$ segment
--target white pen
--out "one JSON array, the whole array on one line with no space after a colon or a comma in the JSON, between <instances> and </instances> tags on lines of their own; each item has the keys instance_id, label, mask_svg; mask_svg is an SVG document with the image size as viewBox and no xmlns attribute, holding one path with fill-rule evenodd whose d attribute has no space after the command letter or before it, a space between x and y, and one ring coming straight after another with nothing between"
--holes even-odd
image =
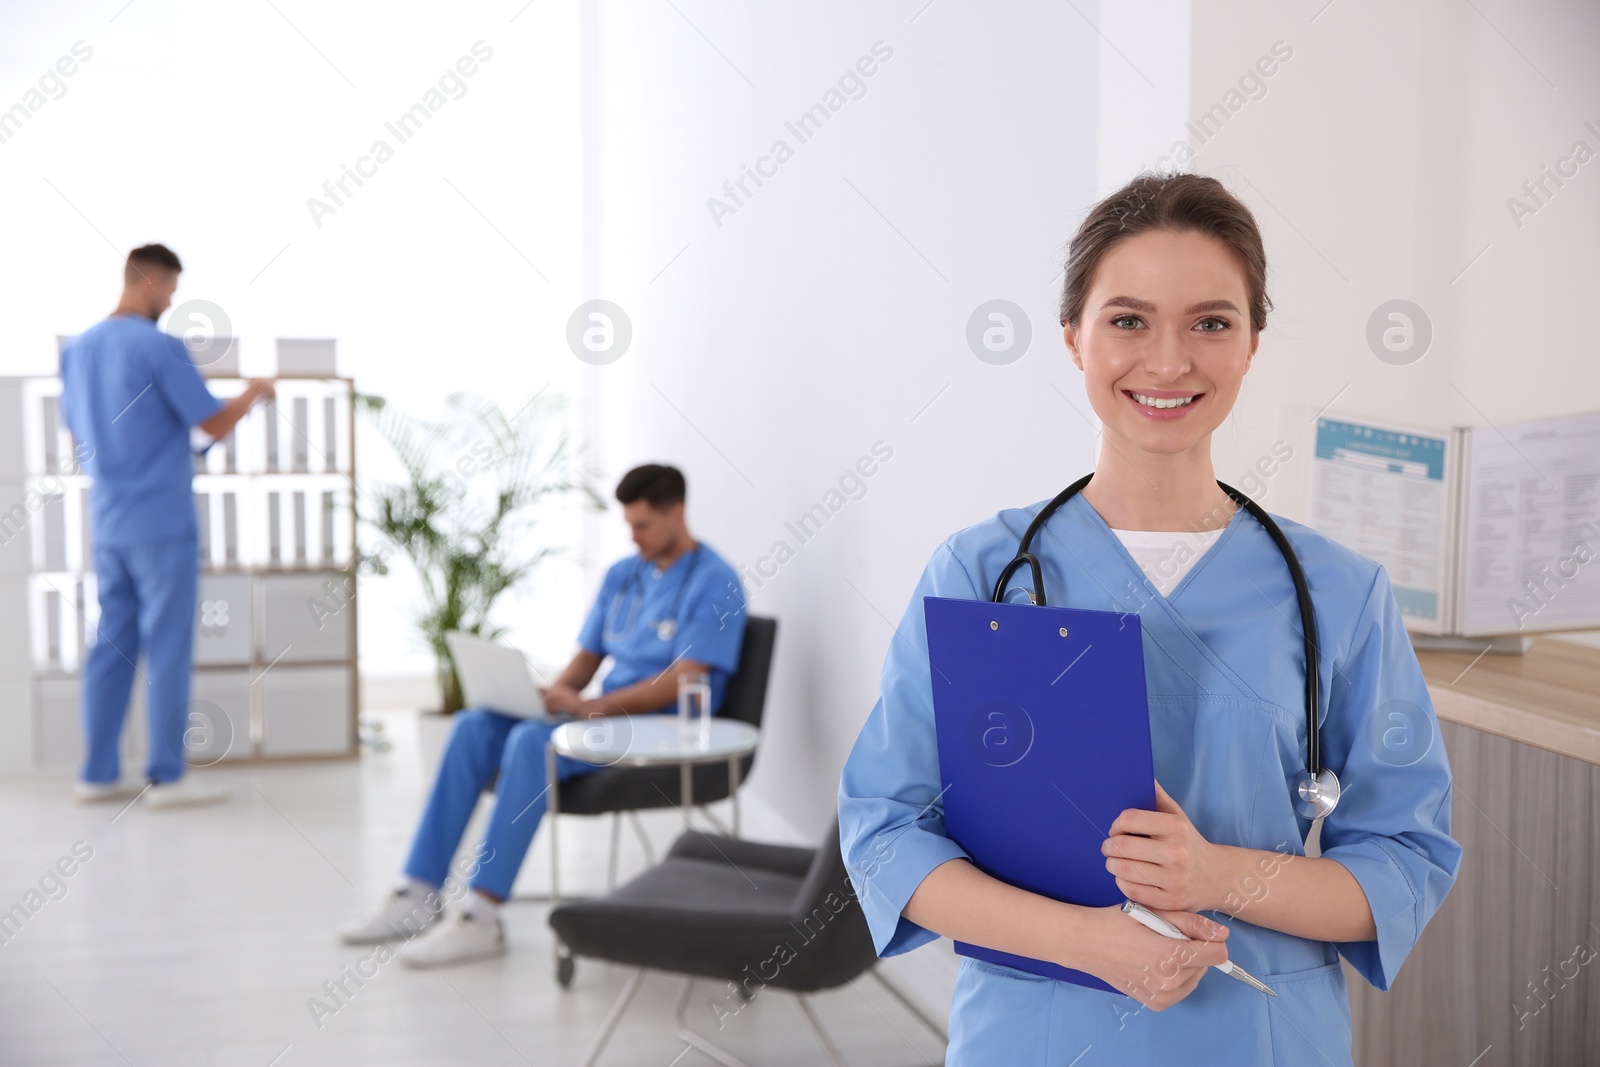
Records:
<instances>
[{"instance_id":1,"label":"white pen","mask_svg":"<svg viewBox=\"0 0 1600 1067\"><path fill-rule=\"evenodd\" d=\"M1156 933L1171 939L1184 940L1193 940L1169 922L1145 907L1129 900L1124 903L1122 911ZM1277 997L1276 993L1263 983L1230 959L1221 964L1212 965L1218 970L1233 977L1270 996Z\"/></svg>"}]
</instances>

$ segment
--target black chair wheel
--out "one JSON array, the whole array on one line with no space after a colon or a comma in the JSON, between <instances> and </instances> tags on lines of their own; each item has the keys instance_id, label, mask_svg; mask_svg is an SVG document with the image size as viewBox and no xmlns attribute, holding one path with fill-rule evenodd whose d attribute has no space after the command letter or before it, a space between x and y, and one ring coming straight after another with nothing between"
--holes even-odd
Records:
<instances>
[{"instance_id":1,"label":"black chair wheel","mask_svg":"<svg viewBox=\"0 0 1600 1067\"><path fill-rule=\"evenodd\" d=\"M562 988L570 988L575 972L575 958L570 955L561 955L558 959L556 967L556 977L559 984Z\"/></svg>"}]
</instances>

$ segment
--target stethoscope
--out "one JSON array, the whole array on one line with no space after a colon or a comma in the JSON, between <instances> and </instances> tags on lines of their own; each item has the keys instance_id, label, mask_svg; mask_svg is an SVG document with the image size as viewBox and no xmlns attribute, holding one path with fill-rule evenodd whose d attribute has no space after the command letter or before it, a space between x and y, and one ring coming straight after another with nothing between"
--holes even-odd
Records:
<instances>
[{"instance_id":1,"label":"stethoscope","mask_svg":"<svg viewBox=\"0 0 1600 1067\"><path fill-rule=\"evenodd\" d=\"M1306 581L1298 560L1282 531L1267 513L1241 492L1219 481L1217 485L1263 526L1280 549L1294 582L1302 623L1306 674L1305 697L1307 732L1306 770L1295 780L1295 808L1303 817L1313 820L1325 817L1335 809L1340 798L1340 784L1334 772L1322 765L1318 719L1318 657L1314 614ZM1030 550L1032 539L1054 513L1093 478L1092 472L1064 489L1035 516L1020 541L1017 554L1001 572L992 597L993 602L1002 602L1007 584L1018 567L1027 563L1031 572L1035 592L1029 595L1033 604L1046 605L1041 563Z\"/></svg>"},{"instance_id":2,"label":"stethoscope","mask_svg":"<svg viewBox=\"0 0 1600 1067\"><path fill-rule=\"evenodd\" d=\"M637 619L644 598L643 575L645 567L650 565L648 560L642 560L640 566L633 571L628 586L614 597L607 617L606 634L609 639L619 639L629 633ZM654 628L658 638L663 641L671 641L677 630L677 619L685 593L697 567L701 553L701 546L697 544L691 552L692 557L683 579L678 588L670 615L656 622ZM614 627L618 600L625 597L631 607L626 625L619 630Z\"/></svg>"}]
</instances>

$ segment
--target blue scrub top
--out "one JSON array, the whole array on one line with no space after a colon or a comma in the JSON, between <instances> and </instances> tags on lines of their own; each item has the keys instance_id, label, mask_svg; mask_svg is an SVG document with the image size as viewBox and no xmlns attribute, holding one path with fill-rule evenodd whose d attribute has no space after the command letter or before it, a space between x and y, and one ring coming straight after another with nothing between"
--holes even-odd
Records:
<instances>
[{"instance_id":1,"label":"blue scrub top","mask_svg":"<svg viewBox=\"0 0 1600 1067\"><path fill-rule=\"evenodd\" d=\"M1228 954L1280 994L1273 1000L1222 974L1208 973L1186 999L1158 1014L1133 999L962 957L952 1001L949 1063L1125 1065L1176 1061L1245 1065L1352 1063L1350 1009L1341 958L1374 987L1385 990L1457 877L1462 850L1450 834L1451 774L1431 699L1384 568L1301 524L1274 516L1303 565L1319 633L1322 757L1342 781L1343 799L1321 827L1321 855L1345 865L1363 890L1376 924L1374 941L1335 944L1298 937L1216 911L1208 916L1229 926ZM1207 841L1302 856L1310 825L1292 806L1293 786L1306 761L1303 649L1294 587L1283 558L1263 526L1241 509L1172 591L1163 597L1083 496L1072 497L1034 539L1051 603L1140 615L1155 775ZM880 956L910 951L936 937L901 914L912 893L934 867L968 854L944 832L923 597L986 599L1042 501L961 530L934 550L888 648L878 698L847 760L838 793L842 851ZM1265 872L1236 889L1242 901L1279 891ZM1032 586L1026 567L1010 582L1017 600ZM1041 811L1040 820L1074 817L1070 811Z\"/></svg>"},{"instance_id":2,"label":"blue scrub top","mask_svg":"<svg viewBox=\"0 0 1600 1067\"><path fill-rule=\"evenodd\" d=\"M704 543L677 558L663 573L641 556L626 557L610 567L579 634L579 646L594 654L615 659L611 669L602 682L603 693L652 678L681 658L706 664L711 682L713 715L720 710L729 677L737 666L746 619L744 595L738 574L720 555ZM657 627L661 621L672 617L677 611L673 635L662 640ZM661 710L676 710L676 698Z\"/></svg>"},{"instance_id":3,"label":"blue scrub top","mask_svg":"<svg viewBox=\"0 0 1600 1067\"><path fill-rule=\"evenodd\" d=\"M61 354L61 413L91 479L91 529L95 545L134 545L196 535L197 523L192 491L192 459L190 429L214 415L224 404L209 393L182 340L160 331L152 321L136 315L113 315L66 343Z\"/></svg>"}]
</instances>

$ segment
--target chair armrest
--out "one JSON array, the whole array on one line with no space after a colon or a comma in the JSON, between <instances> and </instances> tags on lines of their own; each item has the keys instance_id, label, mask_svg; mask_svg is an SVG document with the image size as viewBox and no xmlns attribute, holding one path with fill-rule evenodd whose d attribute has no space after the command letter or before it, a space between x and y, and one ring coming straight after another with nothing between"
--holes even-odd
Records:
<instances>
[{"instance_id":1,"label":"chair armrest","mask_svg":"<svg viewBox=\"0 0 1600 1067\"><path fill-rule=\"evenodd\" d=\"M815 849L757 842L691 830L682 834L669 849L668 856L699 859L714 862L730 863L736 866L776 872L802 878L809 870L815 856Z\"/></svg>"}]
</instances>

